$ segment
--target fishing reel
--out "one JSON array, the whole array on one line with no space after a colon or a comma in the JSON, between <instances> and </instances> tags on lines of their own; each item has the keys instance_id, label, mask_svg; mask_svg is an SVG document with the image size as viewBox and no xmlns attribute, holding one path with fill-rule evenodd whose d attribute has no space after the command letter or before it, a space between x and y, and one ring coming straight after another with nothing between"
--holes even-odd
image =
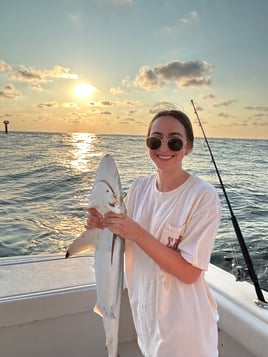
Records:
<instances>
[{"instance_id":1,"label":"fishing reel","mask_svg":"<svg viewBox=\"0 0 268 357\"><path fill-rule=\"evenodd\" d=\"M242 266L238 265L236 265L232 264L232 271L235 277L236 277L236 281L247 281L249 278L249 274L248 269Z\"/></svg>"},{"instance_id":2,"label":"fishing reel","mask_svg":"<svg viewBox=\"0 0 268 357\"><path fill-rule=\"evenodd\" d=\"M232 272L236 279L236 281L248 281L249 279L249 272L247 268L240 265L235 264L233 257L228 256L224 256L224 260L228 262L232 262L231 267L232 265Z\"/></svg>"}]
</instances>

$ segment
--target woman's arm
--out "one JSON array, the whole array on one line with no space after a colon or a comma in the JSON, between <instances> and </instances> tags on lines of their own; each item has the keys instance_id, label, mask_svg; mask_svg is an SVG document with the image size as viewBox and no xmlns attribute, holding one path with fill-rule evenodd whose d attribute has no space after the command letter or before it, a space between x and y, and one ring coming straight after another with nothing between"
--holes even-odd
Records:
<instances>
[{"instance_id":1,"label":"woman's arm","mask_svg":"<svg viewBox=\"0 0 268 357\"><path fill-rule=\"evenodd\" d=\"M152 236L149 232L144 229L136 222L126 215L116 214L110 212L105 215L105 217L102 223L114 233L125 239L133 241L164 270L177 278L187 284L190 284L196 281L201 274L202 270L192 265L183 258L179 251L170 248L165 246L159 241Z\"/></svg>"}]
</instances>

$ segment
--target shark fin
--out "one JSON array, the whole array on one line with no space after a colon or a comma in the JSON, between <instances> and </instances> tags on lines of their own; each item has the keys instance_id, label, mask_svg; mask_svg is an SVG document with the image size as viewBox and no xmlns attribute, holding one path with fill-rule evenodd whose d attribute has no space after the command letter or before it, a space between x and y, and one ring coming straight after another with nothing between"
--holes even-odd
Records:
<instances>
[{"instance_id":1,"label":"shark fin","mask_svg":"<svg viewBox=\"0 0 268 357\"><path fill-rule=\"evenodd\" d=\"M104 318L105 312L104 312L99 308L98 304L96 304L93 309L93 311L101 317Z\"/></svg>"},{"instance_id":2,"label":"shark fin","mask_svg":"<svg viewBox=\"0 0 268 357\"><path fill-rule=\"evenodd\" d=\"M73 255L77 254L83 251L88 250L93 251L95 247L98 236L98 234L97 230L87 230L82 233L69 247L66 253L66 258Z\"/></svg>"}]
</instances>

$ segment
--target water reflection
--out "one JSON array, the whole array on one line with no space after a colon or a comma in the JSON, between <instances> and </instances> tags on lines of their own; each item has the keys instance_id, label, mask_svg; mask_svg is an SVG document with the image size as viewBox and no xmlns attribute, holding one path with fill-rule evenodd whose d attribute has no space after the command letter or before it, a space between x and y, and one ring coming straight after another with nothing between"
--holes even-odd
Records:
<instances>
[{"instance_id":1,"label":"water reflection","mask_svg":"<svg viewBox=\"0 0 268 357\"><path fill-rule=\"evenodd\" d=\"M73 133L71 137L71 148L70 152L71 156L71 161L70 159L69 163L76 172L87 172L88 170L88 160L90 156L94 153L94 142L96 141L96 137L94 135L86 133Z\"/></svg>"},{"instance_id":2,"label":"water reflection","mask_svg":"<svg viewBox=\"0 0 268 357\"><path fill-rule=\"evenodd\" d=\"M69 164L76 173L87 172L91 170L92 164L95 165L95 158L99 159L102 153L98 151L97 146L98 142L98 138L96 135L87 133L72 133L70 143L71 144Z\"/></svg>"}]
</instances>

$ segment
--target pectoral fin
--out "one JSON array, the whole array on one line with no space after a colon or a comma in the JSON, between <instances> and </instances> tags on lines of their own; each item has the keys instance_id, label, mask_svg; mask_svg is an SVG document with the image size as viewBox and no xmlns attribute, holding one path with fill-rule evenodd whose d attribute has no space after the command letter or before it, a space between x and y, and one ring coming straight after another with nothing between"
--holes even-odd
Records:
<instances>
[{"instance_id":1,"label":"pectoral fin","mask_svg":"<svg viewBox=\"0 0 268 357\"><path fill-rule=\"evenodd\" d=\"M93 251L97 240L99 235L97 230L95 229L93 230L88 230L83 232L69 247L66 253L65 258L69 258L68 257L79 253L80 252L87 250Z\"/></svg>"},{"instance_id":2,"label":"pectoral fin","mask_svg":"<svg viewBox=\"0 0 268 357\"><path fill-rule=\"evenodd\" d=\"M101 317L103 318L105 314L105 312L101 310L97 304L96 304L93 309L93 311Z\"/></svg>"},{"instance_id":3,"label":"pectoral fin","mask_svg":"<svg viewBox=\"0 0 268 357\"><path fill-rule=\"evenodd\" d=\"M93 309L94 312L103 318L105 317L111 319L116 319L113 309L112 307L110 310L111 311L106 311L106 309L101 309L98 304L97 302Z\"/></svg>"}]
</instances>

